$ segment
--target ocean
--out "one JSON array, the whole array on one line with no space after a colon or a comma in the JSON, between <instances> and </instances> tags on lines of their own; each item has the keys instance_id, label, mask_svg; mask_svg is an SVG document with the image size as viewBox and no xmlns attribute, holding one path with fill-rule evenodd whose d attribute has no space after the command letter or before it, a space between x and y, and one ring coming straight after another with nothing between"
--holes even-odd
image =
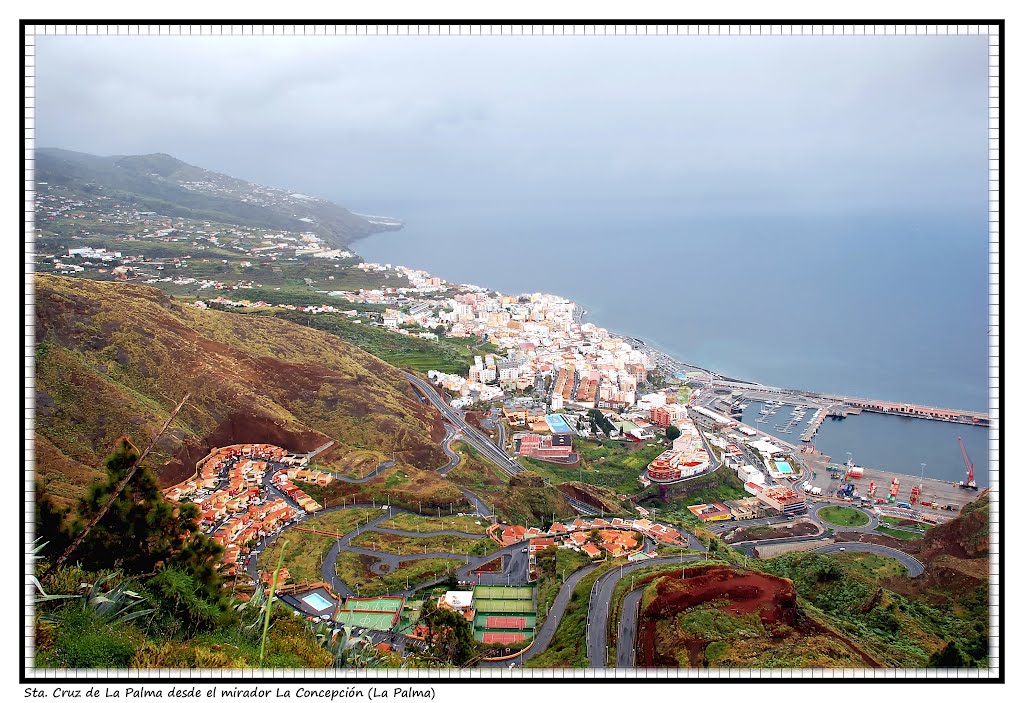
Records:
<instances>
[{"instance_id":1,"label":"ocean","mask_svg":"<svg viewBox=\"0 0 1024 703\"><path fill-rule=\"evenodd\" d=\"M779 386L972 410L988 409L987 304L988 216L907 214L694 212L692 204L664 200L545 202L487 201L481 202L347 201L353 211L397 217L407 222L403 231L380 234L356 242L353 249L367 260L422 268L451 281L476 284L507 293L551 292L577 301L588 310L587 321L639 337L679 359L729 376ZM816 445L840 459L850 450L860 465L917 474L923 460L936 471L948 464L951 480L963 475L957 436L964 433L981 484L989 467L984 430L946 423L865 415L823 423Z\"/></svg>"}]
</instances>

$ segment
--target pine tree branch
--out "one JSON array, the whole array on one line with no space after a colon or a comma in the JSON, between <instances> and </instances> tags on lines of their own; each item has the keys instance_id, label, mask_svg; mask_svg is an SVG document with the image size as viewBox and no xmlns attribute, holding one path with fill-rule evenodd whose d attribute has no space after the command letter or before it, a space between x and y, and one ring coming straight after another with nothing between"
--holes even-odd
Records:
<instances>
[{"instance_id":1,"label":"pine tree branch","mask_svg":"<svg viewBox=\"0 0 1024 703\"><path fill-rule=\"evenodd\" d=\"M88 534L105 515L122 492L157 442L167 429L172 421L190 397L190 393L187 393L171 413L159 431L139 457L130 467L126 474L116 485L110 497L54 563L49 568L43 576L50 575L62 566L83 541Z\"/></svg>"}]
</instances>

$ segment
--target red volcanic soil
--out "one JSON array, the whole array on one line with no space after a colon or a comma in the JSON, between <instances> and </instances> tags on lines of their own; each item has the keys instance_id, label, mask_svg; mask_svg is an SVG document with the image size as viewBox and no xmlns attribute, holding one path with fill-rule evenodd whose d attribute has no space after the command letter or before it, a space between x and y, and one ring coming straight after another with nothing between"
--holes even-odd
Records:
<instances>
[{"instance_id":1,"label":"red volcanic soil","mask_svg":"<svg viewBox=\"0 0 1024 703\"><path fill-rule=\"evenodd\" d=\"M731 544L751 540L757 540L778 539L816 535L820 533L820 529L814 522L803 520L797 522L791 526L761 526L750 528L741 527L731 531L724 539L726 543Z\"/></svg>"},{"instance_id":2,"label":"red volcanic soil","mask_svg":"<svg viewBox=\"0 0 1024 703\"><path fill-rule=\"evenodd\" d=\"M758 613L762 622L767 625L776 623L795 624L798 615L796 590L789 580L754 572L743 572L727 567L711 566L686 569L685 579L681 578L683 571L671 572L657 584L657 596L641 614L638 626L637 666L656 667L677 667L676 658L659 652L655 626L659 620L672 620L681 611L706 603L714 603L722 612L734 615ZM706 642L692 638L686 642L691 665L699 665Z\"/></svg>"},{"instance_id":3,"label":"red volcanic soil","mask_svg":"<svg viewBox=\"0 0 1024 703\"><path fill-rule=\"evenodd\" d=\"M491 573L492 572L501 572L503 565L504 556L499 556L473 569L471 576L477 572Z\"/></svg>"},{"instance_id":4,"label":"red volcanic soil","mask_svg":"<svg viewBox=\"0 0 1024 703\"><path fill-rule=\"evenodd\" d=\"M658 595L646 610L645 615L656 618L670 617L682 610L708 602L728 600L729 604L718 609L733 614L759 612L763 623L785 622L790 625L796 618L796 592L791 581L761 573L738 571L729 567L712 566L687 569L684 578L670 578L661 581L658 586Z\"/></svg>"}]
</instances>

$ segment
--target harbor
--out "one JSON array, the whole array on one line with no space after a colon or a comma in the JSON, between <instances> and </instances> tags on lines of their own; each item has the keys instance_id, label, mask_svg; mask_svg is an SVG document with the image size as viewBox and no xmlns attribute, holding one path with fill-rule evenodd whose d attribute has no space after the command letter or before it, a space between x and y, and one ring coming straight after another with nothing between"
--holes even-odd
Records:
<instances>
[{"instance_id":1,"label":"harbor","mask_svg":"<svg viewBox=\"0 0 1024 703\"><path fill-rule=\"evenodd\" d=\"M926 475L948 485L965 479L965 468L957 442L962 438L977 465L978 486L988 486L989 439L987 426L979 423L959 422L960 411L956 411L957 420L880 412L857 406L836 402L830 397L818 394L763 388L735 388L734 383L715 380L714 388L704 386L702 401L708 408L729 416L770 437L800 450L801 460L807 460L809 450L819 450L841 462L846 460L847 452L854 452L866 465L901 476L915 476L924 462L928 467Z\"/></svg>"},{"instance_id":2,"label":"harbor","mask_svg":"<svg viewBox=\"0 0 1024 703\"><path fill-rule=\"evenodd\" d=\"M820 488L822 496L835 497L837 492L852 484L852 495L869 499L870 503L886 513L898 515L905 510L909 518L912 512L919 513L934 522L944 522L956 516L964 505L978 497L980 491L960 487L955 483L924 476L913 476L881 470L819 461L825 455L820 455L814 463L818 466L805 481L809 481L812 487ZM802 454L800 458L807 459L808 454Z\"/></svg>"}]
</instances>

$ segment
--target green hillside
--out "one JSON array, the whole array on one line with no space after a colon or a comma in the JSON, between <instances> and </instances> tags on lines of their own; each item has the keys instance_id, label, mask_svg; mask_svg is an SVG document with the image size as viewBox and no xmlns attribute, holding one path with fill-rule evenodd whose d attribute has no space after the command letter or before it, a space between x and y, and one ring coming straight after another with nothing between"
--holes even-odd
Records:
<instances>
[{"instance_id":1,"label":"green hillside","mask_svg":"<svg viewBox=\"0 0 1024 703\"><path fill-rule=\"evenodd\" d=\"M210 447L236 442L268 442L305 452L333 440L337 445L317 459L319 464L345 471L350 463L390 459L393 451L400 465L433 469L445 462L437 443L444 434L438 413L418 401L403 376L388 364L326 333L272 317L244 315L192 308L150 287L36 275L36 448L39 474L56 500L68 503L98 475L96 468L121 434L141 442L156 431L186 392L192 396L148 460L165 485L183 479Z\"/></svg>"}]
</instances>

